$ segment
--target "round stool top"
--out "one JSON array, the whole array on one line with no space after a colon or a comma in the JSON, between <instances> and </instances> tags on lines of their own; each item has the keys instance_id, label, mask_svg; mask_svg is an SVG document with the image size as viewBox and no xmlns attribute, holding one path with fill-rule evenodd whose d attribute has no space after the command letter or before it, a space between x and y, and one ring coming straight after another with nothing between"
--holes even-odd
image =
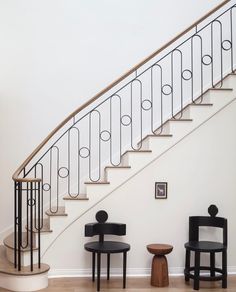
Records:
<instances>
[{"instance_id":1,"label":"round stool top","mask_svg":"<svg viewBox=\"0 0 236 292\"><path fill-rule=\"evenodd\" d=\"M147 245L147 250L151 253L155 255L164 255L168 254L173 250L173 246L166 244L151 244Z\"/></svg>"}]
</instances>

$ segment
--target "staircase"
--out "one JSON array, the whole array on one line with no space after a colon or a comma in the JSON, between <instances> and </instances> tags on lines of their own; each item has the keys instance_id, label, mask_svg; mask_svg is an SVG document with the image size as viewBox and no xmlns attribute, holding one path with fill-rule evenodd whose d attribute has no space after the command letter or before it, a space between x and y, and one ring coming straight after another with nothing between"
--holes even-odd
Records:
<instances>
[{"instance_id":1,"label":"staircase","mask_svg":"<svg viewBox=\"0 0 236 292\"><path fill-rule=\"evenodd\" d=\"M13 178L15 189L14 197L15 201L14 210L15 223L13 233L8 235L0 249L0 287L16 291L35 291L47 286L48 265L41 263L41 258L63 232L77 220L154 161L160 157L223 109L236 100L236 84L235 63L236 55L233 25L236 21L235 1L224 1L202 18L102 91L64 120L34 151L14 173Z\"/></svg>"}]
</instances>

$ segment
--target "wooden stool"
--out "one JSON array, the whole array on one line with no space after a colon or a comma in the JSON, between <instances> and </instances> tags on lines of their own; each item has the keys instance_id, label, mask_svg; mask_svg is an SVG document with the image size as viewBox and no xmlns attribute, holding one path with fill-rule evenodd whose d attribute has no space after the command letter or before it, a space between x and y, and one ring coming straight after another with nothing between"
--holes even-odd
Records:
<instances>
[{"instance_id":1,"label":"wooden stool","mask_svg":"<svg viewBox=\"0 0 236 292\"><path fill-rule=\"evenodd\" d=\"M160 287L164 287L169 285L168 268L167 260L165 255L170 253L172 251L173 247L173 246L165 244L149 244L151 245L147 245L147 248L150 253L154 254L154 256L152 262L151 281L151 285L154 286Z\"/></svg>"}]
</instances>

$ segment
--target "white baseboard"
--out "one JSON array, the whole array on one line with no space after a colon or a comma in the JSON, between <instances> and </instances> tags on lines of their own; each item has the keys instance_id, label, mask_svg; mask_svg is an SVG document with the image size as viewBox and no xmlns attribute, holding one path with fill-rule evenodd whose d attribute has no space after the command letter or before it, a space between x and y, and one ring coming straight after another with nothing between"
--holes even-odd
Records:
<instances>
[{"instance_id":1,"label":"white baseboard","mask_svg":"<svg viewBox=\"0 0 236 292\"><path fill-rule=\"evenodd\" d=\"M48 273L49 278L54 278L73 277L91 277L91 269L50 269ZM151 272L151 268L128 268L127 271L127 277L145 277L150 276ZM173 268L169 268L169 275L172 276L183 276L183 273L184 267L171 267ZM110 271L111 276L117 277L122 276L122 269L114 268ZM231 266L229 267L228 268L228 274L236 274L236 266ZM106 269L102 269L101 271L101 275L106 275Z\"/></svg>"}]
</instances>

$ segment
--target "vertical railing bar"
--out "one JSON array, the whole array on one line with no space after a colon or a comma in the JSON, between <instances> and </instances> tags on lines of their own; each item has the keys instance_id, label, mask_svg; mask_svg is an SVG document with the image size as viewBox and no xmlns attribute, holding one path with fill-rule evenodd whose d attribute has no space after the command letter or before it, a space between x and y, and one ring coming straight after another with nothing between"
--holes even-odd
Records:
<instances>
[{"instance_id":1,"label":"vertical railing bar","mask_svg":"<svg viewBox=\"0 0 236 292\"><path fill-rule=\"evenodd\" d=\"M153 111L154 109L153 94L154 94L153 91L153 66L151 69L151 73L150 77L151 75L151 80L150 84L151 88L151 130L153 134L154 122L154 115Z\"/></svg>"},{"instance_id":2,"label":"vertical railing bar","mask_svg":"<svg viewBox=\"0 0 236 292\"><path fill-rule=\"evenodd\" d=\"M109 126L110 138L110 163L112 164L113 149L112 144L113 135L112 134L112 97L110 97L109 102L109 110L110 108L109 115L109 120L110 128Z\"/></svg>"},{"instance_id":3,"label":"vertical railing bar","mask_svg":"<svg viewBox=\"0 0 236 292\"><path fill-rule=\"evenodd\" d=\"M21 250L22 232L22 182L18 182L18 215L18 271L21 271Z\"/></svg>"},{"instance_id":4,"label":"vertical railing bar","mask_svg":"<svg viewBox=\"0 0 236 292\"><path fill-rule=\"evenodd\" d=\"M57 159L57 175L56 190L56 211L55 209L54 213L57 213L59 208L59 177L58 175L60 163L60 152L59 147L56 147ZM70 175L70 171L69 170L68 176Z\"/></svg>"},{"instance_id":5,"label":"vertical railing bar","mask_svg":"<svg viewBox=\"0 0 236 292\"><path fill-rule=\"evenodd\" d=\"M101 114L98 110L97 113L98 111L99 121L99 127L98 131L99 135L98 140L99 138L99 160L98 164L99 162L98 169L99 173L98 174L98 182L101 178L101 154L102 156L101 151L102 151L101 148L101 144L102 146L101 141L100 135L101 133Z\"/></svg>"},{"instance_id":6,"label":"vertical railing bar","mask_svg":"<svg viewBox=\"0 0 236 292\"><path fill-rule=\"evenodd\" d=\"M130 145L133 150L136 150L133 147L133 125L134 127L133 118L133 82L131 82L130 85L130 111L131 115L130 128L131 137L130 138Z\"/></svg>"},{"instance_id":7,"label":"vertical railing bar","mask_svg":"<svg viewBox=\"0 0 236 292\"><path fill-rule=\"evenodd\" d=\"M52 147L50 150L49 165L49 183L50 181L49 185L50 183L49 198L50 202L49 203L49 208L51 211L52 207ZM43 223L44 225L44 222Z\"/></svg>"},{"instance_id":8,"label":"vertical railing bar","mask_svg":"<svg viewBox=\"0 0 236 292\"><path fill-rule=\"evenodd\" d=\"M78 155L78 196L80 193L80 155ZM80 145L80 133L79 129L77 129L78 131L78 148L77 153L79 153Z\"/></svg>"},{"instance_id":9,"label":"vertical railing bar","mask_svg":"<svg viewBox=\"0 0 236 292\"><path fill-rule=\"evenodd\" d=\"M213 34L214 27L213 23L215 22L212 22L210 27L211 31L211 56L212 60L211 65L211 80L212 88L214 88L214 47L213 43L214 33Z\"/></svg>"},{"instance_id":10,"label":"vertical railing bar","mask_svg":"<svg viewBox=\"0 0 236 292\"><path fill-rule=\"evenodd\" d=\"M18 224L17 220L19 220L17 214L18 216L17 211L17 186L18 184L15 180L14 185L14 267L17 268L17 247L18 249L17 244L17 230L18 232L17 224Z\"/></svg>"},{"instance_id":11,"label":"vertical railing bar","mask_svg":"<svg viewBox=\"0 0 236 292\"><path fill-rule=\"evenodd\" d=\"M40 220L41 220L40 215L41 210L39 209L41 208L40 203L40 197L41 193L40 195L41 184L42 183L38 182L38 267L40 270L41 266L41 236L40 223L41 225Z\"/></svg>"},{"instance_id":12,"label":"vertical railing bar","mask_svg":"<svg viewBox=\"0 0 236 292\"><path fill-rule=\"evenodd\" d=\"M232 14L232 9L234 8L231 8L230 13L230 27L231 43L231 72L234 72L234 61L233 56L234 58L233 53L233 26L232 21L233 23Z\"/></svg>"},{"instance_id":13,"label":"vertical railing bar","mask_svg":"<svg viewBox=\"0 0 236 292\"><path fill-rule=\"evenodd\" d=\"M140 88L140 117L141 121L140 126L140 134L141 138L140 142L141 140L140 147L137 149L139 150L141 149L143 141L142 142L143 136L143 111L142 107L143 97L143 86L142 81L139 80Z\"/></svg>"},{"instance_id":14,"label":"vertical railing bar","mask_svg":"<svg viewBox=\"0 0 236 292\"><path fill-rule=\"evenodd\" d=\"M173 65L174 67L173 62L173 50L171 53L171 73L170 71L171 75L171 89L172 87L171 94L171 114L173 119L175 119L174 114L174 97L173 82L173 68L174 70Z\"/></svg>"},{"instance_id":15,"label":"vertical railing bar","mask_svg":"<svg viewBox=\"0 0 236 292\"><path fill-rule=\"evenodd\" d=\"M32 272L33 270L33 207L35 203L36 205L35 199L33 197L33 182L30 182L30 201L28 201L28 203L30 207L30 268Z\"/></svg>"},{"instance_id":16,"label":"vertical railing bar","mask_svg":"<svg viewBox=\"0 0 236 292\"><path fill-rule=\"evenodd\" d=\"M220 40L221 44L220 46L221 62L221 76L220 87L224 86L223 85L223 50L222 46L223 36L222 28L222 24L219 20L220 28Z\"/></svg>"},{"instance_id":17,"label":"vertical railing bar","mask_svg":"<svg viewBox=\"0 0 236 292\"><path fill-rule=\"evenodd\" d=\"M194 51L193 50L193 37L191 38L190 47L191 63L191 70L192 74L191 83L191 98L193 104L194 102L194 93L193 95L194 87L194 68L193 55Z\"/></svg>"},{"instance_id":18,"label":"vertical railing bar","mask_svg":"<svg viewBox=\"0 0 236 292\"><path fill-rule=\"evenodd\" d=\"M91 160L92 154L91 143L92 145L91 136L91 111L89 114L89 178L92 182L91 175L91 162L92 164Z\"/></svg>"},{"instance_id":19,"label":"vertical railing bar","mask_svg":"<svg viewBox=\"0 0 236 292\"><path fill-rule=\"evenodd\" d=\"M70 128L68 132L67 145L68 145L67 150L68 154L67 152L68 162L67 161L68 172L68 180L67 178L68 186L68 194L71 195L71 191L70 186L71 186L70 181L70 161L71 157L70 152L70 136L71 130Z\"/></svg>"},{"instance_id":20,"label":"vertical railing bar","mask_svg":"<svg viewBox=\"0 0 236 292\"><path fill-rule=\"evenodd\" d=\"M27 240L27 245L25 246L28 246L29 242L28 229L29 225L28 223L29 217L28 208L28 204L27 204L29 197L29 192L28 181L26 184L26 194L27 192L26 197L26 201L27 199L26 206L26 232L27 230L26 234L27 232L26 236Z\"/></svg>"}]
</instances>

